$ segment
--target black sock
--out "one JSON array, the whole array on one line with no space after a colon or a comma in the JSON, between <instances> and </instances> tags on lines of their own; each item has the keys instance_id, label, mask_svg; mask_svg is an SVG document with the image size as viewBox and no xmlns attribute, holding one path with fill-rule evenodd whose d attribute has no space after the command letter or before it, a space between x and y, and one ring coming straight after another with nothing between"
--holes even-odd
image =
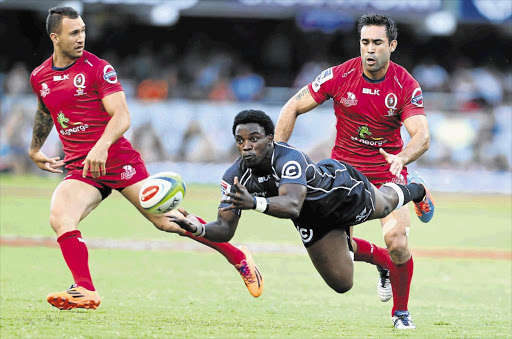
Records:
<instances>
[{"instance_id":1,"label":"black sock","mask_svg":"<svg viewBox=\"0 0 512 339\"><path fill-rule=\"evenodd\" d=\"M409 185L404 186L404 189L409 191L411 201L416 202L416 203L422 201L426 194L425 189L423 185L414 183L407 184Z\"/></svg>"}]
</instances>

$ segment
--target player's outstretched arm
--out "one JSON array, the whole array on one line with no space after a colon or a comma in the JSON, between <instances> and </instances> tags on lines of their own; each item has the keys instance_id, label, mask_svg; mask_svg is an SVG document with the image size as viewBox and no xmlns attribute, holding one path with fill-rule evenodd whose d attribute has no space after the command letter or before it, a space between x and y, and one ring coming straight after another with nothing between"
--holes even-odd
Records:
<instances>
[{"instance_id":1,"label":"player's outstretched arm","mask_svg":"<svg viewBox=\"0 0 512 339\"><path fill-rule=\"evenodd\" d=\"M201 236L208 240L215 242L229 242L234 235L239 221L239 216L231 211L227 211L219 210L217 220L203 225L194 215L189 213L183 208L179 207L178 210L183 216L183 218L176 214L170 215L168 216L170 221L175 223L185 230L197 236Z\"/></svg>"},{"instance_id":2,"label":"player's outstretched arm","mask_svg":"<svg viewBox=\"0 0 512 339\"><path fill-rule=\"evenodd\" d=\"M57 157L49 158L40 151L40 150L51 131L54 125L50 112L40 99L38 101L38 107L35 116L33 128L32 139L29 151L29 155L32 160L40 169L55 173L61 173L64 172L58 168L64 166L64 161Z\"/></svg>"},{"instance_id":3,"label":"player's outstretched arm","mask_svg":"<svg viewBox=\"0 0 512 339\"><path fill-rule=\"evenodd\" d=\"M308 112L319 105L312 96L307 85L306 85L291 98L287 102L282 108L275 128L275 133L274 140L287 142L291 136L296 122L297 117L301 114Z\"/></svg>"}]
</instances>

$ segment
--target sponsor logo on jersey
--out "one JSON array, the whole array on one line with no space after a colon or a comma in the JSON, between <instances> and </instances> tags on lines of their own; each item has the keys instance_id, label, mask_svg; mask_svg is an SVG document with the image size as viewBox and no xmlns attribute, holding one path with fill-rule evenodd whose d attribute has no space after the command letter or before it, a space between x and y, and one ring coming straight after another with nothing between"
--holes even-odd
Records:
<instances>
[{"instance_id":1,"label":"sponsor logo on jersey","mask_svg":"<svg viewBox=\"0 0 512 339\"><path fill-rule=\"evenodd\" d=\"M302 171L300 165L297 161L291 160L286 163L283 167L282 172L282 178L291 179L296 179L300 177L302 173Z\"/></svg>"},{"instance_id":2,"label":"sponsor logo on jersey","mask_svg":"<svg viewBox=\"0 0 512 339\"><path fill-rule=\"evenodd\" d=\"M362 211L355 217L355 221L359 223L361 223L365 221L369 216L371 214L371 210L368 210L367 212L366 206L363 211Z\"/></svg>"},{"instance_id":3,"label":"sponsor logo on jersey","mask_svg":"<svg viewBox=\"0 0 512 339\"><path fill-rule=\"evenodd\" d=\"M329 80L333 78L333 73L332 68L325 69L321 74L316 77L316 78L312 83L312 87L315 92L318 92L322 84Z\"/></svg>"},{"instance_id":4,"label":"sponsor logo on jersey","mask_svg":"<svg viewBox=\"0 0 512 339\"><path fill-rule=\"evenodd\" d=\"M308 243L313 237L313 230L311 229L302 228L298 226L296 226L296 228L298 231L304 244Z\"/></svg>"},{"instance_id":5,"label":"sponsor logo on jersey","mask_svg":"<svg viewBox=\"0 0 512 339\"><path fill-rule=\"evenodd\" d=\"M342 77L345 78L346 77L356 69L354 68L349 71L343 74Z\"/></svg>"},{"instance_id":6,"label":"sponsor logo on jersey","mask_svg":"<svg viewBox=\"0 0 512 339\"><path fill-rule=\"evenodd\" d=\"M128 180L132 178L136 173L136 170L130 165L126 165L122 168L126 171L122 173L121 174L121 180Z\"/></svg>"},{"instance_id":7,"label":"sponsor logo on jersey","mask_svg":"<svg viewBox=\"0 0 512 339\"><path fill-rule=\"evenodd\" d=\"M363 94L378 95L380 96L379 91L380 93L380 90L374 89L374 90L367 88L363 88L362 92Z\"/></svg>"},{"instance_id":8,"label":"sponsor logo on jersey","mask_svg":"<svg viewBox=\"0 0 512 339\"><path fill-rule=\"evenodd\" d=\"M258 177L258 183L262 183L266 181L270 180L270 175L268 175L264 177Z\"/></svg>"},{"instance_id":9,"label":"sponsor logo on jersey","mask_svg":"<svg viewBox=\"0 0 512 339\"><path fill-rule=\"evenodd\" d=\"M67 74L63 75L57 75L53 77L53 80L56 81L69 80L69 75Z\"/></svg>"},{"instance_id":10,"label":"sponsor logo on jersey","mask_svg":"<svg viewBox=\"0 0 512 339\"><path fill-rule=\"evenodd\" d=\"M104 80L111 84L114 84L118 82L116 70L115 72L114 68L110 65L106 65L103 70L103 76Z\"/></svg>"},{"instance_id":11,"label":"sponsor logo on jersey","mask_svg":"<svg viewBox=\"0 0 512 339\"><path fill-rule=\"evenodd\" d=\"M423 107L423 97L422 92L420 87L419 87L415 89L412 95L411 102L413 104L419 107Z\"/></svg>"},{"instance_id":12,"label":"sponsor logo on jersey","mask_svg":"<svg viewBox=\"0 0 512 339\"><path fill-rule=\"evenodd\" d=\"M39 71L43 69L45 66L46 65L43 65L33 71L32 76L33 76L37 75Z\"/></svg>"},{"instance_id":13,"label":"sponsor logo on jersey","mask_svg":"<svg viewBox=\"0 0 512 339\"><path fill-rule=\"evenodd\" d=\"M70 122L70 119L65 116L65 114L60 111L57 115L57 123L59 123L61 127L60 133L63 135L70 135L77 132L84 131L89 127L87 123L85 125L81 122ZM76 127L74 127L68 128L70 124L71 125Z\"/></svg>"},{"instance_id":14,"label":"sponsor logo on jersey","mask_svg":"<svg viewBox=\"0 0 512 339\"><path fill-rule=\"evenodd\" d=\"M381 146L388 141L383 139L385 138L378 138L372 137L372 133L367 125L362 125L358 127L357 132L357 136L352 136L351 139L358 142L366 145L375 146Z\"/></svg>"},{"instance_id":15,"label":"sponsor logo on jersey","mask_svg":"<svg viewBox=\"0 0 512 339\"><path fill-rule=\"evenodd\" d=\"M74 78L73 82L75 87L77 87L77 94L75 94L75 96L79 96L87 94L87 93L84 92L85 87L86 89L85 82L85 74L84 76L81 72L74 77Z\"/></svg>"},{"instance_id":16,"label":"sponsor logo on jersey","mask_svg":"<svg viewBox=\"0 0 512 339\"><path fill-rule=\"evenodd\" d=\"M394 78L397 83L400 87L402 90L403 88L403 87L396 76L394 76Z\"/></svg>"},{"instance_id":17,"label":"sponsor logo on jersey","mask_svg":"<svg viewBox=\"0 0 512 339\"><path fill-rule=\"evenodd\" d=\"M227 195L231 190L231 185L225 181L223 180L221 180L221 188L222 200L228 200L231 198Z\"/></svg>"},{"instance_id":18,"label":"sponsor logo on jersey","mask_svg":"<svg viewBox=\"0 0 512 339\"><path fill-rule=\"evenodd\" d=\"M41 88L40 93L42 97L44 97L50 93L50 89L46 83L42 83L41 86Z\"/></svg>"},{"instance_id":19,"label":"sponsor logo on jersey","mask_svg":"<svg viewBox=\"0 0 512 339\"><path fill-rule=\"evenodd\" d=\"M392 116L396 114L396 111L395 113L397 102L398 102L397 97L394 93L390 93L386 96L385 100L385 104L387 108L389 108L389 110L387 112L386 116Z\"/></svg>"},{"instance_id":20,"label":"sponsor logo on jersey","mask_svg":"<svg viewBox=\"0 0 512 339\"><path fill-rule=\"evenodd\" d=\"M346 93L347 97L346 98L344 97L341 98L340 101L345 107L348 107L357 105L358 100L356 98L355 94L352 93L352 92L348 92Z\"/></svg>"},{"instance_id":21,"label":"sponsor logo on jersey","mask_svg":"<svg viewBox=\"0 0 512 339\"><path fill-rule=\"evenodd\" d=\"M84 62L91 66L92 67L93 67L92 63L87 59L85 59Z\"/></svg>"}]
</instances>

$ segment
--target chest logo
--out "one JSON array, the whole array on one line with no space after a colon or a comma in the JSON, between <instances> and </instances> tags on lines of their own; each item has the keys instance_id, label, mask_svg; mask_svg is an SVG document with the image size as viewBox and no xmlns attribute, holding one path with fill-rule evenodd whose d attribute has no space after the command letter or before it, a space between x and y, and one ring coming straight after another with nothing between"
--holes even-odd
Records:
<instances>
[{"instance_id":1,"label":"chest logo","mask_svg":"<svg viewBox=\"0 0 512 339\"><path fill-rule=\"evenodd\" d=\"M69 79L69 75L67 74L63 75L57 75L53 77L53 80L56 81L68 80Z\"/></svg>"},{"instance_id":2,"label":"chest logo","mask_svg":"<svg viewBox=\"0 0 512 339\"><path fill-rule=\"evenodd\" d=\"M361 143L365 145L373 146L377 146L379 147L383 145L383 144L387 142L384 138L372 137L373 133L372 133L367 125L361 125L357 130L357 136L353 136L350 138L354 141Z\"/></svg>"},{"instance_id":3,"label":"chest logo","mask_svg":"<svg viewBox=\"0 0 512 339\"><path fill-rule=\"evenodd\" d=\"M385 100L385 104L388 109L386 116L392 116L396 114L395 109L396 111L397 101L398 103L397 97L394 93L390 93L386 96Z\"/></svg>"},{"instance_id":4,"label":"chest logo","mask_svg":"<svg viewBox=\"0 0 512 339\"><path fill-rule=\"evenodd\" d=\"M364 94L377 95L381 95L379 94L380 90L374 89L374 90L367 88L363 88L362 93Z\"/></svg>"},{"instance_id":5,"label":"chest logo","mask_svg":"<svg viewBox=\"0 0 512 339\"><path fill-rule=\"evenodd\" d=\"M355 94L352 93L352 92L348 92L346 93L347 97L346 98L344 97L341 98L340 101L345 107L348 107L357 105L358 100L356 98Z\"/></svg>"},{"instance_id":6,"label":"chest logo","mask_svg":"<svg viewBox=\"0 0 512 339\"><path fill-rule=\"evenodd\" d=\"M46 83L42 83L40 93L42 97L44 97L50 93L50 89Z\"/></svg>"},{"instance_id":7,"label":"chest logo","mask_svg":"<svg viewBox=\"0 0 512 339\"><path fill-rule=\"evenodd\" d=\"M84 92L85 87L86 89L85 82L85 74L84 76L81 72L74 77L74 78L73 82L75 87L77 87L77 94L75 94L75 96L79 96L87 94L87 93Z\"/></svg>"},{"instance_id":8,"label":"chest logo","mask_svg":"<svg viewBox=\"0 0 512 339\"><path fill-rule=\"evenodd\" d=\"M57 116L57 121L61 126L63 129L68 128L67 122L68 124L69 122L69 118L68 118L61 112L59 112Z\"/></svg>"}]
</instances>

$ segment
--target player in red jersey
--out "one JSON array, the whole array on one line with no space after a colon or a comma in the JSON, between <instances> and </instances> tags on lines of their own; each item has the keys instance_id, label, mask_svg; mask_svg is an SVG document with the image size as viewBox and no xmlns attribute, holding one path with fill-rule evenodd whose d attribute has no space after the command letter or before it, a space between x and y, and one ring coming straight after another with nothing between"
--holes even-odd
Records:
<instances>
[{"instance_id":1,"label":"player in red jersey","mask_svg":"<svg viewBox=\"0 0 512 339\"><path fill-rule=\"evenodd\" d=\"M67 291L49 294L46 300L59 309L85 308L96 309L100 302L100 297L93 284L88 263L88 251L77 225L115 189L119 191L149 220L160 230L186 236L217 250L238 270L252 295L258 297L262 292L263 280L252 259L250 252L244 247L238 248L228 243L214 243L182 230L168 218L173 212L163 215L156 215L146 212L140 204L138 196L143 182L149 175L139 154L123 136L130 126L130 117L124 93L114 68L107 62L84 50L85 44L85 23L74 9L69 7L56 7L49 10L46 27L54 46L54 54L31 73L31 85L38 98L38 107L35 117L32 140L29 152L30 157L39 168L54 173L62 173L61 167L65 166L68 172L64 179L55 190L51 201L50 224L56 233L63 256L74 278L74 284ZM57 157L48 157L40 151L54 124L63 144L65 157L62 161Z\"/></svg>"},{"instance_id":2,"label":"player in red jersey","mask_svg":"<svg viewBox=\"0 0 512 339\"><path fill-rule=\"evenodd\" d=\"M429 147L430 139L427 121L424 110L421 88L414 78L402 67L390 61L391 53L395 51L397 44L397 27L389 17L376 14L368 14L361 17L358 23L361 56L325 70L312 82L303 88L283 106L276 128L275 140L288 142L298 116L313 109L332 97L337 122L336 126L337 134L331 157L349 163L364 174L377 187L389 182L407 184L407 165L422 155ZM381 248L362 239L353 238L355 260L364 261L377 265L381 274L378 290L382 301L387 301L393 296L392 322L396 328L405 329L415 328L408 310L408 299L413 270L413 260L408 244L410 217L408 208L404 206L381 220L383 234L387 249ZM416 211L422 222L428 222L433 214L432 197L428 193L424 201L415 204ZM403 123L412 138L405 147L399 131Z\"/></svg>"}]
</instances>

